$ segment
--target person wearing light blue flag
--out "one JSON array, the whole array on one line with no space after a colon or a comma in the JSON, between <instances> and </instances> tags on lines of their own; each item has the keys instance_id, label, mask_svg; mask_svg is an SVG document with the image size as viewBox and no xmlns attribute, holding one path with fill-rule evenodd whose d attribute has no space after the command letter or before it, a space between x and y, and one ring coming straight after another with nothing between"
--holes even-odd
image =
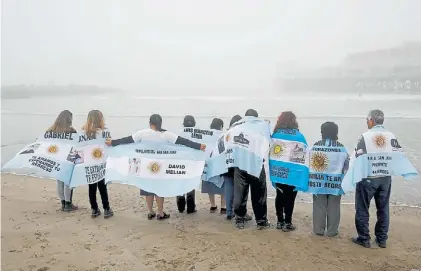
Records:
<instances>
[{"instance_id":1,"label":"person wearing light blue flag","mask_svg":"<svg viewBox=\"0 0 421 271\"><path fill-rule=\"evenodd\" d=\"M307 142L304 136L299 130L295 114L290 111L285 111L279 116L272 135L270 152L269 165L270 179L276 190L276 196L275 203L277 218L277 228L285 232L292 231L296 228L292 222L292 218L297 191L306 191L308 187L309 171L306 159L307 157Z\"/></svg>"},{"instance_id":2,"label":"person wearing light blue flag","mask_svg":"<svg viewBox=\"0 0 421 271\"><path fill-rule=\"evenodd\" d=\"M128 144L138 142L166 142L174 144L178 144L186 146L195 149L205 151L207 145L196 143L194 142L182 137L180 137L173 133L162 129L162 117L158 114L154 114L150 116L149 123L150 128L141 130L133 134L133 135L114 140L111 139L107 139L106 144L110 146L117 146L123 144ZM164 213L164 198L158 196L154 193L149 192L141 189L140 194L142 196L146 196L146 200L148 208L148 219L151 220L156 216L157 220L162 220L170 218L170 214ZM153 210L153 203L154 197L156 201L158 206L158 215ZM156 170L153 167L152 170Z\"/></svg>"},{"instance_id":3,"label":"person wearing light blue flag","mask_svg":"<svg viewBox=\"0 0 421 271\"><path fill-rule=\"evenodd\" d=\"M96 198L97 190L99 190L104 211L104 218L106 219L114 215L113 211L110 207L108 196L108 192L104 177L105 173L105 151L103 147L106 138L111 138L110 134L108 130L105 126L105 122L102 112L98 110L91 110L88 114L86 122L82 129L84 133L80 136L79 143L80 146L85 146L85 148L79 148L85 154L83 166L79 167L75 166L74 172L72 178L83 183L88 183L89 193L89 199L92 212L90 217L94 218L102 214L100 210L99 210Z\"/></svg>"},{"instance_id":4,"label":"person wearing light blue flag","mask_svg":"<svg viewBox=\"0 0 421 271\"><path fill-rule=\"evenodd\" d=\"M355 204L356 210L355 219L355 223L358 236L351 239L354 243L367 248L371 247L369 227L369 205L374 196L377 210L377 222L375 226L375 241L379 247L386 248L387 244L390 218L389 211L389 202L391 191L392 176L403 176L406 180L418 175L418 172L404 155L401 147L395 135L384 128L384 113L380 110L376 109L370 111L366 120L367 126L369 130L362 135L357 144L355 151L355 157L347 173L344 178L342 186L345 192L351 191L356 184L355 199Z\"/></svg>"},{"instance_id":5,"label":"person wearing light blue flag","mask_svg":"<svg viewBox=\"0 0 421 271\"><path fill-rule=\"evenodd\" d=\"M322 140L317 141L310 150L309 155L309 164L310 174L307 193L313 194L313 233L320 236L324 235L326 230L327 236L332 237L338 235L338 231L340 220L340 211L341 195L344 193L341 187L342 180L349 166L349 156L344 146L338 140L338 126L332 122L324 122L321 127Z\"/></svg>"},{"instance_id":6,"label":"person wearing light blue flag","mask_svg":"<svg viewBox=\"0 0 421 271\"><path fill-rule=\"evenodd\" d=\"M61 210L68 212L73 211L79 208L72 204L72 189L70 189L69 184L72 174L74 166L74 161L78 158L76 153L72 153L73 147L77 142L77 132L72 126L73 114L68 110L64 110L58 116L53 124L42 136L38 137L36 141L22 150L12 159L3 166L2 172L33 176L37 177L57 180L57 192L61 202Z\"/></svg>"}]
</instances>

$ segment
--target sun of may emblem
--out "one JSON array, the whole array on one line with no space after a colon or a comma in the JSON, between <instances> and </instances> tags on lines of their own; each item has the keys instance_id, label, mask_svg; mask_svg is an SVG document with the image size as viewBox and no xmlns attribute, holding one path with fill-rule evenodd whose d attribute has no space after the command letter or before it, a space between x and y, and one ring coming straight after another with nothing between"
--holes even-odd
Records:
<instances>
[{"instance_id":1,"label":"sun of may emblem","mask_svg":"<svg viewBox=\"0 0 421 271\"><path fill-rule=\"evenodd\" d=\"M285 149L286 147L284 143L280 142L281 143L278 143L272 146L271 151L271 155L273 156L280 157L284 155Z\"/></svg>"},{"instance_id":2,"label":"sun of may emblem","mask_svg":"<svg viewBox=\"0 0 421 271\"><path fill-rule=\"evenodd\" d=\"M57 153L59 149L57 145L50 145L47 150L49 154L50 153L53 154Z\"/></svg>"},{"instance_id":3,"label":"sun of may emblem","mask_svg":"<svg viewBox=\"0 0 421 271\"><path fill-rule=\"evenodd\" d=\"M95 148L93 149L91 154L93 159L99 160L100 159L103 157L103 151L102 149L98 147L99 148Z\"/></svg>"},{"instance_id":4,"label":"sun of may emblem","mask_svg":"<svg viewBox=\"0 0 421 271\"><path fill-rule=\"evenodd\" d=\"M151 173L155 174L159 172L160 170L160 165L156 162L152 162L151 164L150 162L149 169L151 172Z\"/></svg>"},{"instance_id":5,"label":"sun of may emblem","mask_svg":"<svg viewBox=\"0 0 421 271\"><path fill-rule=\"evenodd\" d=\"M227 143L230 139L230 134L227 134L225 138L225 139Z\"/></svg>"},{"instance_id":6,"label":"sun of may emblem","mask_svg":"<svg viewBox=\"0 0 421 271\"><path fill-rule=\"evenodd\" d=\"M387 138L383 135L381 134L377 134L373 136L372 141L375 147L380 148L384 148L386 145Z\"/></svg>"},{"instance_id":7,"label":"sun of may emblem","mask_svg":"<svg viewBox=\"0 0 421 271\"><path fill-rule=\"evenodd\" d=\"M310 160L310 167L314 170L318 172L322 172L327 170L328 166L329 160L326 154L321 152L314 152L311 157Z\"/></svg>"}]
</instances>

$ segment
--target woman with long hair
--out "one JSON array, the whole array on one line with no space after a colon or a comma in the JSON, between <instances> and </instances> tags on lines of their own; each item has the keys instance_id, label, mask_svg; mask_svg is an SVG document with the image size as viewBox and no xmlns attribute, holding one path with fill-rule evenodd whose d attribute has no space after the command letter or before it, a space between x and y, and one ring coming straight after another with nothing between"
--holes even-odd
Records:
<instances>
[{"instance_id":1,"label":"woman with long hair","mask_svg":"<svg viewBox=\"0 0 421 271\"><path fill-rule=\"evenodd\" d=\"M100 194L104 211L104 218L108 218L113 216L113 212L109 204L107 186L105 183L105 178L96 183L89 184L89 199L92 211L91 217L94 218L101 215L96 199L97 189L98 189ZM87 116L87 120L85 124L82 129L89 139L95 139L98 133L101 133L108 130L105 126L104 118L102 112L98 110L91 110Z\"/></svg>"},{"instance_id":2,"label":"woman with long hair","mask_svg":"<svg viewBox=\"0 0 421 271\"><path fill-rule=\"evenodd\" d=\"M122 138L116 140L108 139L105 143L110 146L115 146L123 144L128 144L136 142L147 141L157 141L173 143L183 145L192 148L204 151L206 149L206 145L197 143L194 142L182 137L180 137L173 133L162 129L162 117L158 114L154 114L150 116L149 123L149 128L147 129L140 130L133 134L133 135ZM170 218L170 215L164 212L164 198L148 192L140 189L140 196L146 196L146 200L149 213L148 214L149 221L155 217L159 220L162 220ZM153 210L153 201L155 197L158 208L158 215Z\"/></svg>"},{"instance_id":3,"label":"woman with long hair","mask_svg":"<svg viewBox=\"0 0 421 271\"><path fill-rule=\"evenodd\" d=\"M296 228L294 224L292 224L292 218L297 192L295 189L297 187L290 185L281 182L276 182L276 196L275 203L277 218L278 219L276 228L286 232L295 230ZM299 135L300 137L304 138L299 131L299 127L297 121L296 116L292 111L287 111L281 113L274 128L272 138L277 134L295 135ZM293 145L295 144L291 144L292 148L291 152L301 153L299 144Z\"/></svg>"},{"instance_id":4,"label":"woman with long hair","mask_svg":"<svg viewBox=\"0 0 421 271\"><path fill-rule=\"evenodd\" d=\"M68 110L63 110L56 119L52 126L46 132L67 133L78 133L72 126L73 114ZM68 212L73 211L79 208L77 206L73 205L72 200L73 190L69 186L64 184L65 183L57 179L57 192L59 197L61 201L61 210Z\"/></svg>"},{"instance_id":5,"label":"woman with long hair","mask_svg":"<svg viewBox=\"0 0 421 271\"><path fill-rule=\"evenodd\" d=\"M221 199L221 203L220 214L226 214L227 210L225 204L224 190L225 191L224 185L220 188L213 183L211 182L206 181L202 181L202 193L207 193L209 197L210 205L211 203L210 212L212 213L216 212L218 208L215 201L215 195L220 195ZM218 118L214 118L211 123L210 128L211 130L215 130L222 131L224 125L223 120Z\"/></svg>"}]
</instances>

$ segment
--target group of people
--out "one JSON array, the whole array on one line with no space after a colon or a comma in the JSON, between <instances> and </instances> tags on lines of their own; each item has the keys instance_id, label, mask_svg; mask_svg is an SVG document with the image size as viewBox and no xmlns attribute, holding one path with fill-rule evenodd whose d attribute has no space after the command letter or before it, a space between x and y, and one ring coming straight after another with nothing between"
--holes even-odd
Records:
<instances>
[{"instance_id":1,"label":"group of people","mask_svg":"<svg viewBox=\"0 0 421 271\"><path fill-rule=\"evenodd\" d=\"M270 228L270 224L267 218L267 185L265 168L262 166L261 175L257 178L238 168L229 168L228 172L221 176L224 180L222 187L206 181L202 181L202 192L209 195L210 207L209 212L214 213L219 210L215 200L215 195L221 195L219 212L229 220L235 219L235 224L238 229L243 229L246 222L253 219L247 212L248 195L250 190L253 211L258 229ZM356 187L355 204L356 208L355 223L358 234L352 241L364 247L370 247L369 221L369 209L370 201L374 196L377 209L377 221L375 229L376 241L380 247L385 248L388 236L389 222L389 202L391 187L391 175L377 178L367 178L359 182ZM160 115L152 114L149 120L149 128L140 130L133 134L119 139L108 138L105 143L109 146L115 146L143 141L159 141L183 145L190 148L205 151L206 145L194 141L180 136L162 128L162 119ZM337 236L339 227L341 195L321 194L313 194L313 233L318 235ZM276 228L285 232L294 231L296 227L292 221L297 189L288 183L275 183L276 193L275 203L277 219ZM108 200L107 186L104 179L96 183L89 185L89 199L92 211L92 218L101 215L96 199L97 189L100 191L105 219L114 215ZM162 220L170 218L170 214L164 212L164 198L147 191L141 190L140 195L146 197L148 212L147 216L149 220L155 219ZM91 110L88 115L86 122L81 129L93 139L96 133L106 129L103 114L98 110ZM290 111L281 113L277 120L272 137L280 131L287 133L299 132L299 128L295 114ZM321 125L321 139L313 145L324 145L328 141L335 146L343 146L338 140L338 126L332 122L326 122ZM61 112L54 123L48 130L55 132L76 132L72 125L72 113L66 110ZM62 204L62 210L67 212L79 209L72 202L72 190L61 181L57 181L57 191ZM187 214L196 213L195 196L194 190L185 195L181 195L176 198L176 203L180 214L186 210ZM370 110L366 122L369 129L383 129L384 115L381 110ZM259 118L256 110L248 109L244 118L236 114L229 123L229 129L242 119ZM367 152L364 137L360 138L355 150L356 157ZM224 124L220 118L214 118L209 128L222 131ZM185 116L184 121L184 127L196 127L194 116ZM343 174L348 170L349 156L343 161ZM154 199L157 205L156 213L153 206Z\"/></svg>"}]
</instances>

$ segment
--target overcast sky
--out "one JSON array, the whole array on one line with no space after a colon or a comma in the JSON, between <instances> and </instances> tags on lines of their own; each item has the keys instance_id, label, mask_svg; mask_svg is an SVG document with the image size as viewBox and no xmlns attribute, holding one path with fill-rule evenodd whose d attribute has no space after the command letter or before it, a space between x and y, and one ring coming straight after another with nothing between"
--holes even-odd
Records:
<instances>
[{"instance_id":1,"label":"overcast sky","mask_svg":"<svg viewBox=\"0 0 421 271\"><path fill-rule=\"evenodd\" d=\"M252 0L201 1L197 0L148 0L114 0L2 0L2 24L1 43L2 84L46 84L51 81L55 84L88 84L144 91L156 88L175 90L192 89L273 88L276 77L286 65L315 66L337 63L349 53L398 45L405 41L421 41L421 0Z\"/></svg>"}]
</instances>

